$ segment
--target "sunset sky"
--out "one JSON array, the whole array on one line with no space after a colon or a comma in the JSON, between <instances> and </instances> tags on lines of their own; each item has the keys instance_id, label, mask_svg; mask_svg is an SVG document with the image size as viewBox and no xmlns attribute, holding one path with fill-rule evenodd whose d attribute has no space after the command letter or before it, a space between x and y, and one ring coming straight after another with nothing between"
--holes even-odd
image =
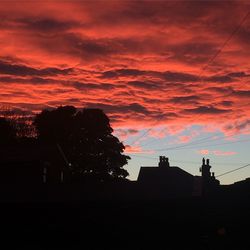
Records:
<instances>
[{"instance_id":1,"label":"sunset sky","mask_svg":"<svg viewBox=\"0 0 250 250\"><path fill-rule=\"evenodd\" d=\"M170 164L180 167L194 175L199 175L199 169L202 157L210 158L212 169L216 175L250 163L250 14L250 4L246 1L131 1L125 0L75 1L10 1L0 1L0 105L35 113L44 108L49 108L61 105L73 105L80 108L102 108L110 118L114 132L127 147L126 152L132 158L126 168L130 172L130 179L136 179L140 166L158 165L158 155L164 155L170 157ZM230 183L250 177L250 167L219 178L222 184Z\"/></svg>"}]
</instances>

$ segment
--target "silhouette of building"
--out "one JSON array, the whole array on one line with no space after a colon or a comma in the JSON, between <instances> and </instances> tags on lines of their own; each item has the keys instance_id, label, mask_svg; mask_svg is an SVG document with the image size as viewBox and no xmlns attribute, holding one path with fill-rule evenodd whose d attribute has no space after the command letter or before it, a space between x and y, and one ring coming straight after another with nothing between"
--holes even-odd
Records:
<instances>
[{"instance_id":1,"label":"silhouette of building","mask_svg":"<svg viewBox=\"0 0 250 250\"><path fill-rule=\"evenodd\" d=\"M250 200L250 178L246 178L246 179L239 181L235 182L232 184L228 185L224 185L222 186L223 192L223 194L227 197L231 199L237 198L238 199L244 198L248 200Z\"/></svg>"},{"instance_id":2,"label":"silhouette of building","mask_svg":"<svg viewBox=\"0 0 250 250\"><path fill-rule=\"evenodd\" d=\"M152 193L156 197L164 197L187 196L191 196L193 191L193 175L176 166L170 166L168 157L163 156L159 156L159 162L158 167L153 166L147 167L141 167L138 177L138 185L142 186L145 192Z\"/></svg>"},{"instance_id":3,"label":"silhouette of building","mask_svg":"<svg viewBox=\"0 0 250 250\"><path fill-rule=\"evenodd\" d=\"M202 165L200 169L202 181L201 180L202 188L202 194L205 195L206 195L217 190L220 184L219 182L215 177L214 172L211 173L210 171L211 167L210 164L209 159L202 158Z\"/></svg>"},{"instance_id":4,"label":"silhouette of building","mask_svg":"<svg viewBox=\"0 0 250 250\"><path fill-rule=\"evenodd\" d=\"M166 197L191 196L195 196L206 195L213 192L217 190L219 186L219 181L215 177L213 172L211 175L210 171L211 167L209 163L209 159L205 160L203 157L201 169L201 176L194 176L191 174L176 166L170 166L168 158L164 156L160 156L159 159L158 167L153 166L145 167L141 167L139 172L138 179L138 185L142 186L145 193L150 193L157 197Z\"/></svg>"}]
</instances>

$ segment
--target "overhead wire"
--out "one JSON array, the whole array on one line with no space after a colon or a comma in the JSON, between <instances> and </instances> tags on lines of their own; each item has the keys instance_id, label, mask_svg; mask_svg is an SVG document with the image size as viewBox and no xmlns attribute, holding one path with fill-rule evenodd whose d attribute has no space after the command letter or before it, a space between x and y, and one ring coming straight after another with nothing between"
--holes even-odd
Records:
<instances>
[{"instance_id":1,"label":"overhead wire","mask_svg":"<svg viewBox=\"0 0 250 250\"><path fill-rule=\"evenodd\" d=\"M220 48L215 54L208 62L203 68L202 71L203 73L204 71L216 58L222 51L233 37L238 31L243 24L247 19L250 13L250 12L247 12L245 16L243 17L238 26L234 29L230 35L225 41Z\"/></svg>"},{"instance_id":2,"label":"overhead wire","mask_svg":"<svg viewBox=\"0 0 250 250\"><path fill-rule=\"evenodd\" d=\"M243 23L245 22L248 17L250 13L250 12L247 12L247 13L243 18L239 24L233 31L230 35L222 45L221 47L202 69L202 71L199 77L202 78L203 73L207 67L211 64L222 51L229 42L238 31ZM157 149L153 151L169 150L188 149L192 149L192 147L185 148L185 147L199 144L204 143L211 141L210 138L214 137L215 136L212 136L200 139L199 139L193 142L180 146L164 149ZM243 166L226 172L222 174L217 175L216 178L221 177L236 171L240 170L249 166L250 166L250 164L247 164ZM206 147L222 145L236 143L250 141L249 139L247 140L243 140L231 142L221 143L220 144L206 145ZM147 130L138 138L133 142L133 144L135 143L149 133L152 129L152 126L151 128ZM136 157L140 157L154 159L158 159L156 158L155 158L143 156L133 155ZM248 106L250 103L249 103L238 106L240 107L244 106ZM231 95L231 93L229 94L223 96L223 97ZM147 143L143 145L145 146Z\"/></svg>"},{"instance_id":3,"label":"overhead wire","mask_svg":"<svg viewBox=\"0 0 250 250\"><path fill-rule=\"evenodd\" d=\"M236 168L232 170L227 171L221 174L214 176L217 178L219 178L226 175L237 171L248 167L250 166L250 164L247 164L241 167ZM196 164L200 164L200 162L184 161L172 161L171 159L171 162L181 163ZM149 157L143 156L139 156L133 155L140 158L152 159L153 160L158 159L155 157ZM230 162L231 163L225 163L219 162L221 163L217 163L217 165L230 165L235 166L233 165L237 165L239 164L234 164Z\"/></svg>"},{"instance_id":4,"label":"overhead wire","mask_svg":"<svg viewBox=\"0 0 250 250\"><path fill-rule=\"evenodd\" d=\"M155 151L159 151L172 150L176 149L185 148L187 147L190 148L189 146L197 145L202 144L209 142L212 142L227 138L229 138L233 136L237 136L241 134L235 134L235 132L233 132L225 136L220 136L216 138L213 138L216 136L213 136L215 135L204 138L203 138L190 142L183 145L176 146L172 147L157 149L152 149ZM235 141L231 143L233 143L240 142L240 141ZM222 144L228 144L232 142L224 143ZM246 140L241 140L241 141L245 141ZM210 146L212 146L211 144ZM192 146L191 148L193 148Z\"/></svg>"},{"instance_id":5,"label":"overhead wire","mask_svg":"<svg viewBox=\"0 0 250 250\"><path fill-rule=\"evenodd\" d=\"M211 136L195 140L184 145L178 146L175 147L185 147L187 145L202 141L206 141L204 142L208 141L206 140L210 141L212 140L207 140L216 136L214 135ZM239 105L238 104L237 108L246 106L250 105L250 103L245 103L247 104ZM235 135L233 131L232 135L228 135L223 137L222 139L233 136ZM145 146L150 144L152 142L148 141L150 142L147 142L143 144L141 144L141 146ZM231 95L231 93L223 96L220 97L225 97ZM166 128L163 128L163 129L158 132L160 133ZM157 141L153 141L154 144ZM215 139L213 140L217 140L219 139Z\"/></svg>"},{"instance_id":6,"label":"overhead wire","mask_svg":"<svg viewBox=\"0 0 250 250\"><path fill-rule=\"evenodd\" d=\"M203 74L203 73L207 68L218 56L230 41L233 37L238 31L243 24L247 19L250 13L250 12L247 12L245 16L242 19L239 24L232 32L229 36L224 42L217 52L210 58L206 64L202 69L200 75L198 76L198 80L199 78L202 82ZM149 133L152 129L152 127L148 129L140 136L141 137L135 139L131 144L130 142L130 146L132 146L138 141ZM231 95L231 93L229 94L223 95L223 97L225 97ZM156 124L161 120L164 118L162 116L162 118L157 120ZM147 145L147 143L143 145ZM201 140L200 138L199 140ZM205 141L205 138L204 139Z\"/></svg>"},{"instance_id":7,"label":"overhead wire","mask_svg":"<svg viewBox=\"0 0 250 250\"><path fill-rule=\"evenodd\" d=\"M215 178L221 177L228 174L239 170L247 167L250 166L250 164L246 164L248 165L245 165L241 167L228 171L224 173L220 174L214 177L217 177Z\"/></svg>"},{"instance_id":8,"label":"overhead wire","mask_svg":"<svg viewBox=\"0 0 250 250\"><path fill-rule=\"evenodd\" d=\"M131 157L146 158L144 159L158 160L158 158L156 157L145 156L133 154L129 154L133 156ZM194 161L181 161L171 160L171 162L180 163L195 164L199 164L202 162ZM239 163L225 162L217 162L216 165L229 165L234 166L239 165ZM243 162L242 164L244 164Z\"/></svg>"},{"instance_id":9,"label":"overhead wire","mask_svg":"<svg viewBox=\"0 0 250 250\"><path fill-rule=\"evenodd\" d=\"M243 140L228 142L215 144L205 145L206 147L217 146L225 145L229 144L233 144L242 142L246 142L250 141L250 139L243 139ZM152 150L157 151L161 152L159 151L179 150L193 149L197 149L197 147L188 147L186 148L168 148L154 149Z\"/></svg>"}]
</instances>

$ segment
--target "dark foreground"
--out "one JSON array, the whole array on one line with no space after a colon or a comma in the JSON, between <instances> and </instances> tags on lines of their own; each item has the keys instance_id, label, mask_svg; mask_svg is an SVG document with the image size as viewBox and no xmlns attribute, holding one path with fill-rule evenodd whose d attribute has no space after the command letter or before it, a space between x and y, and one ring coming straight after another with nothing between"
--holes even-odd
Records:
<instances>
[{"instance_id":1,"label":"dark foreground","mask_svg":"<svg viewBox=\"0 0 250 250\"><path fill-rule=\"evenodd\" d=\"M5 203L1 204L0 220L2 249L238 249L250 249L250 204L248 200L239 198L229 199L194 199L189 199L161 201L97 201L63 203L63 202Z\"/></svg>"}]
</instances>

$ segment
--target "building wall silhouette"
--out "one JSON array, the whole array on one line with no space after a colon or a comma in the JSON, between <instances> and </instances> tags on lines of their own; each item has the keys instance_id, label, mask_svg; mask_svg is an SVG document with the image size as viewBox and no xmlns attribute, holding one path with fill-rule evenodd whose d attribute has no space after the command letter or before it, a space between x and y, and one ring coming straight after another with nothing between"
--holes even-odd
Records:
<instances>
[{"instance_id":1,"label":"building wall silhouette","mask_svg":"<svg viewBox=\"0 0 250 250\"><path fill-rule=\"evenodd\" d=\"M219 186L219 181L215 179L214 173L210 173L211 166L209 164L209 159L207 159L205 164L205 159L202 160L202 165L200 169L201 173L201 176L194 176L180 168L176 166L170 166L169 159L164 156L160 156L159 159L158 167L141 167L138 177L138 185L142 185L145 189L145 193L147 189L156 190L155 193L160 194L163 198L166 196L194 196L207 195L211 193L216 190Z\"/></svg>"}]
</instances>

